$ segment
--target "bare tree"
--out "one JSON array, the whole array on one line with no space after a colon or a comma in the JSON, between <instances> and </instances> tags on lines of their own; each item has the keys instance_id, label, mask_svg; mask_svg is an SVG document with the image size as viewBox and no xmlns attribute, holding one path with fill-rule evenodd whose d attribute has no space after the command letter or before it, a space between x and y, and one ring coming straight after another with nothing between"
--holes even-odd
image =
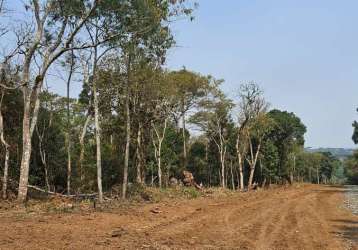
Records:
<instances>
[{"instance_id":1,"label":"bare tree","mask_svg":"<svg viewBox=\"0 0 358 250\"><path fill-rule=\"evenodd\" d=\"M267 104L264 99L262 91L257 84L253 83L249 83L247 84L243 84L240 86L239 97L240 99L238 105L239 112L238 117L238 130L236 142L236 151L238 159L240 180L239 182L240 190L244 190L244 184L243 167L246 158L250 166L249 187L250 188L252 184L253 176L254 172L261 146L262 136L260 133L259 144L254 152L250 129L252 129L257 121L259 121L258 118L261 114L266 112ZM246 156L250 153L249 157Z\"/></svg>"},{"instance_id":2,"label":"bare tree","mask_svg":"<svg viewBox=\"0 0 358 250\"><path fill-rule=\"evenodd\" d=\"M219 89L219 85L224 81L212 79L211 85L206 92L206 96L203 100L199 105L200 111L193 115L190 121L191 123L196 125L203 131L204 131L209 139L214 142L218 150L219 155L220 159L220 166L219 170L220 176L220 183L223 188L225 188L227 183L226 172L227 172L226 165L227 158L228 132L228 125L230 121L230 113L233 106L232 101L225 97L224 93Z\"/></svg>"},{"instance_id":3,"label":"bare tree","mask_svg":"<svg viewBox=\"0 0 358 250\"><path fill-rule=\"evenodd\" d=\"M165 117L164 120L164 124L161 129L161 132L157 125L153 122L152 125L154 131L155 137L153 135L152 141L154 148L155 158L157 162L157 166L158 170L157 169L159 187L161 188L162 186L162 145L163 141L165 138L168 121L168 117Z\"/></svg>"},{"instance_id":4,"label":"bare tree","mask_svg":"<svg viewBox=\"0 0 358 250\"><path fill-rule=\"evenodd\" d=\"M226 170L225 165L227 149L227 145L226 132L225 128L222 127L220 118L216 118L215 123L216 128L215 129L215 134L217 135L218 139L214 136L212 137L219 151L221 168L220 170L221 178L220 180L222 188L226 188L226 183L225 172Z\"/></svg>"},{"instance_id":5,"label":"bare tree","mask_svg":"<svg viewBox=\"0 0 358 250\"><path fill-rule=\"evenodd\" d=\"M250 167L250 172L248 184L248 188L250 189L252 188L255 169L261 152L262 143L271 130L273 122L266 114L266 107L262 106L256 118L252 122L251 127L247 130L247 135L249 147L249 154L247 158L247 161ZM255 147L254 144L254 139L255 141Z\"/></svg>"},{"instance_id":6,"label":"bare tree","mask_svg":"<svg viewBox=\"0 0 358 250\"><path fill-rule=\"evenodd\" d=\"M53 25L50 27L46 27L50 25L48 21L51 12L61 7L62 2L50 1L46 1L41 9L39 0L32 0L30 9L35 20L35 35L24 34L26 41L24 48L22 49L23 55L23 64L19 84L23 93L24 99L23 129L23 144L18 195L18 201L23 202L26 200L28 187L29 168L31 153L31 139L37 122L40 104L39 96L42 88L43 82L51 65L66 52L72 49L82 49L89 46L85 43L76 48L70 47L73 41L84 25L92 15L97 7L98 0L94 0L91 6L75 21L71 23L67 15L57 21L57 26ZM38 72L35 76L32 76L32 65L39 54L42 63L37 62ZM47 30L51 30L54 39L48 41Z\"/></svg>"},{"instance_id":7,"label":"bare tree","mask_svg":"<svg viewBox=\"0 0 358 250\"><path fill-rule=\"evenodd\" d=\"M157 170L159 187L162 187L163 182L162 179L162 144L165 139L166 133L168 126L169 119L174 109L175 105L171 90L172 90L170 86L163 86L162 84L162 88L158 92L158 96L155 102L155 106L154 110L155 110L154 118L151 123L153 131L152 136L152 142L154 147L154 151L157 164Z\"/></svg>"}]
</instances>

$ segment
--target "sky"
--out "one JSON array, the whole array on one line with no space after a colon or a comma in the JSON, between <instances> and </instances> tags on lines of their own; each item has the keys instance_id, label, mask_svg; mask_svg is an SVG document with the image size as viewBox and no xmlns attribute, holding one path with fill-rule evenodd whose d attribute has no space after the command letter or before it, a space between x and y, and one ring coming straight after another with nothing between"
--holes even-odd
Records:
<instances>
[{"instance_id":1,"label":"sky","mask_svg":"<svg viewBox=\"0 0 358 250\"><path fill-rule=\"evenodd\" d=\"M222 87L225 93L235 100L239 84L251 81L258 83L265 92L265 96L271 107L296 113L307 127L306 146L315 147L354 147L351 138L353 120L358 119L356 111L358 104L358 0L230 0L191 0L198 2L200 7L194 11L195 21L183 20L173 23L172 28L178 46L169 51L166 68L175 69L185 68L226 80ZM65 94L65 84L61 81L52 79L49 85L50 89L60 94ZM8 2L10 9L23 9L21 0ZM77 95L82 87L77 83L72 86L71 94Z\"/></svg>"},{"instance_id":2,"label":"sky","mask_svg":"<svg viewBox=\"0 0 358 250\"><path fill-rule=\"evenodd\" d=\"M252 81L259 84L265 92L265 97L273 108L294 112L307 127L306 146L317 147L355 147L351 140L352 130L352 121L358 118L356 111L358 104L358 1L354 0L269 0L225 0L221 1L199 0L199 7L195 12L195 21L182 20L175 23L172 28L178 45L169 52L167 67L174 69L185 68L205 74L209 74L224 80L223 91L235 100L239 84Z\"/></svg>"}]
</instances>

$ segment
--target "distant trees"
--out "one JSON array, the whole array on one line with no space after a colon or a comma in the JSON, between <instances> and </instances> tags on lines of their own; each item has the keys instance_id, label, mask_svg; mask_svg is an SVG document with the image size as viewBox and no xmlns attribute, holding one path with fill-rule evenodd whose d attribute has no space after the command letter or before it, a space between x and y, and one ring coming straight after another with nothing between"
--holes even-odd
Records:
<instances>
[{"instance_id":1,"label":"distant trees","mask_svg":"<svg viewBox=\"0 0 358 250\"><path fill-rule=\"evenodd\" d=\"M293 162L295 165L295 181L303 181L315 183L320 184L339 183L344 181L344 177L337 172L343 170L343 165L341 161L335 157L331 153L325 152L321 152L313 153L301 151L296 154L295 162Z\"/></svg>"}]
</instances>

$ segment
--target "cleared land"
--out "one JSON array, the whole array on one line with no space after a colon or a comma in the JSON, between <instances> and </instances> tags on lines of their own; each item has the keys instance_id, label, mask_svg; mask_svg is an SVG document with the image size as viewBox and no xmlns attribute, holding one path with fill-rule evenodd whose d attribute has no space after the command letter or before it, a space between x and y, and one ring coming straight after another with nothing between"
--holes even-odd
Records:
<instances>
[{"instance_id":1,"label":"cleared land","mask_svg":"<svg viewBox=\"0 0 358 250\"><path fill-rule=\"evenodd\" d=\"M308 185L299 187L281 188L255 192L238 194L222 197L209 197L190 200L172 200L155 204L147 204L124 209L116 209L109 212L55 214L43 215L10 216L5 213L0 218L0 249L107 249L253 249L358 249L358 217L344 207L345 189L341 187L331 187Z\"/></svg>"}]
</instances>

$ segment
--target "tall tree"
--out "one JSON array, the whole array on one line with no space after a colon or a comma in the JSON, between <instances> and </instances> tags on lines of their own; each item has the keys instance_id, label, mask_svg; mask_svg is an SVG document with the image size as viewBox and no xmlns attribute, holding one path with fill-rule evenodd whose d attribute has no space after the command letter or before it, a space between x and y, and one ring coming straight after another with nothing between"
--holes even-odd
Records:
<instances>
[{"instance_id":1,"label":"tall tree","mask_svg":"<svg viewBox=\"0 0 358 250\"><path fill-rule=\"evenodd\" d=\"M190 122L198 126L201 130L205 132L209 139L214 143L217 148L219 154L220 164L220 182L222 187L225 188L226 186L226 158L227 154L228 132L228 125L231 121L230 113L233 106L232 101L226 97L219 87L223 80L216 80L210 77L207 78L210 82L210 86L209 91L206 92L206 97L201 101L199 107L198 105L199 110L191 117Z\"/></svg>"},{"instance_id":2,"label":"tall tree","mask_svg":"<svg viewBox=\"0 0 358 250\"><path fill-rule=\"evenodd\" d=\"M257 119L260 117L265 113L267 108L267 104L263 97L263 92L257 84L253 83L247 83L240 86L239 94L238 113L238 118L237 127L238 129L236 143L236 151L238 159L239 170L240 180L240 190L244 190L244 175L243 171L245 159L247 158L248 151L250 154L249 163L251 170L249 179L252 181L255 165L256 165L261 145L261 140L258 147L256 153L254 153L253 148L250 132L250 126L256 129L261 132L256 125L254 121L263 121L263 119ZM250 180L248 185L251 186ZM259 133L261 138L263 135Z\"/></svg>"},{"instance_id":3,"label":"tall tree","mask_svg":"<svg viewBox=\"0 0 358 250\"><path fill-rule=\"evenodd\" d=\"M261 151L262 145L264 141L271 131L273 124L273 120L268 117L265 112L265 108L264 105L257 115L254 120L252 120L249 128L247 131L247 135L249 147L249 153L247 159L249 165L250 171L248 183L248 188L250 189L252 188L255 170Z\"/></svg>"},{"instance_id":4,"label":"tall tree","mask_svg":"<svg viewBox=\"0 0 358 250\"><path fill-rule=\"evenodd\" d=\"M20 41L26 41L21 48L23 64L18 84L23 92L24 102L23 127L23 143L18 194L18 201L24 202L27 196L30 160L32 147L31 142L32 135L37 122L40 104L39 98L44 80L50 67L62 54L71 49L70 45L84 25L90 18L97 7L98 1L96 0L89 4L85 3L60 1L46 1L42 4L37 0L32 0L31 4L27 10L30 10L33 18L35 20L34 35L32 36L28 33L23 33L18 36ZM38 66L38 74L34 75L31 74L34 61L42 61ZM88 45L84 43L77 48L83 48ZM26 27L32 27L32 19ZM76 13L74 13L74 8L76 8Z\"/></svg>"},{"instance_id":5,"label":"tall tree","mask_svg":"<svg viewBox=\"0 0 358 250\"><path fill-rule=\"evenodd\" d=\"M187 161L187 151L186 126L186 116L189 111L197 106L201 98L205 96L205 92L208 87L208 78L204 77L197 73L189 71L184 68L183 70L170 72L168 77L171 82L176 90L176 96L178 100L177 110L178 111L174 113L176 122L181 119L182 128L183 144L183 169L187 168L186 167Z\"/></svg>"},{"instance_id":6,"label":"tall tree","mask_svg":"<svg viewBox=\"0 0 358 250\"><path fill-rule=\"evenodd\" d=\"M290 181L290 172L292 170L289 166L289 153L293 150L295 146L303 147L304 143L304 135L306 131L306 127L301 121L294 113L290 113L286 111L282 111L274 109L268 112L268 116L274 121L274 127L272 131L269 136L269 140L271 140L277 148L279 153L279 162L277 171L277 175L281 178L283 177L289 181Z\"/></svg>"}]
</instances>

